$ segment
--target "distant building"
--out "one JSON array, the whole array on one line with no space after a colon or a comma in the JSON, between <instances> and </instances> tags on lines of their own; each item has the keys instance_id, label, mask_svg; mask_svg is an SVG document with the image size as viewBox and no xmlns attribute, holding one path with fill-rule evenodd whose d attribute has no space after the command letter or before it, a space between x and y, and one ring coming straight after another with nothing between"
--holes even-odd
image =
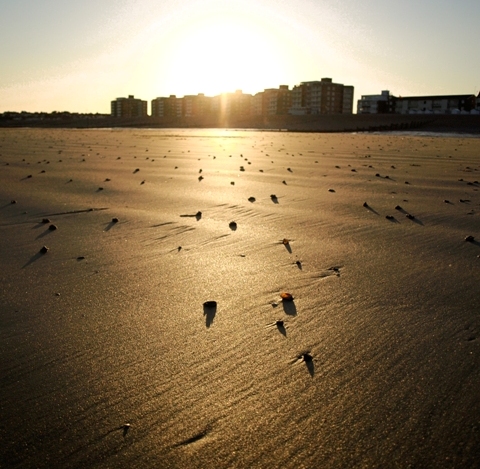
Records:
<instances>
[{"instance_id":1,"label":"distant building","mask_svg":"<svg viewBox=\"0 0 480 469\"><path fill-rule=\"evenodd\" d=\"M176 95L171 95L168 97L160 97L153 99L151 103L152 113L152 117L158 117L175 118L183 116L183 110L184 98L177 98Z\"/></svg>"},{"instance_id":2,"label":"distant building","mask_svg":"<svg viewBox=\"0 0 480 469\"><path fill-rule=\"evenodd\" d=\"M480 107L477 102L479 98L472 95L452 95L424 96L396 97L390 94L389 91L382 91L380 95L364 95L357 102L357 114L382 114L386 113L407 114L465 114L476 113L477 109L480 113Z\"/></svg>"},{"instance_id":3,"label":"distant building","mask_svg":"<svg viewBox=\"0 0 480 469\"><path fill-rule=\"evenodd\" d=\"M471 111L472 114L480 114L480 91L476 98L476 106L474 111Z\"/></svg>"},{"instance_id":4,"label":"distant building","mask_svg":"<svg viewBox=\"0 0 480 469\"><path fill-rule=\"evenodd\" d=\"M383 90L380 95L362 95L361 99L357 101L357 114L380 114L393 113L395 110L395 102L396 98L390 94L389 90Z\"/></svg>"},{"instance_id":5,"label":"distant building","mask_svg":"<svg viewBox=\"0 0 480 469\"><path fill-rule=\"evenodd\" d=\"M208 116L211 112L211 104L212 98L206 97L202 92L197 95L190 95L184 96L184 106L183 108L185 117L203 117Z\"/></svg>"},{"instance_id":6,"label":"distant building","mask_svg":"<svg viewBox=\"0 0 480 469\"><path fill-rule=\"evenodd\" d=\"M111 117L147 117L147 101L143 101L139 99L134 98L134 95L129 95L128 98L121 97L111 102Z\"/></svg>"},{"instance_id":7,"label":"distant building","mask_svg":"<svg viewBox=\"0 0 480 469\"><path fill-rule=\"evenodd\" d=\"M291 106L291 92L289 89L288 85L280 85L278 89L276 88L266 89L262 92L258 93L253 97L252 110L252 114L257 116L264 115L283 115L287 114Z\"/></svg>"},{"instance_id":8,"label":"distant building","mask_svg":"<svg viewBox=\"0 0 480 469\"><path fill-rule=\"evenodd\" d=\"M346 86L342 84L333 83L331 78L322 78L321 81L317 81L303 82L292 89L291 96L291 106L288 113L295 115L318 114L351 114L353 111L353 86Z\"/></svg>"},{"instance_id":9,"label":"distant building","mask_svg":"<svg viewBox=\"0 0 480 469\"><path fill-rule=\"evenodd\" d=\"M250 117L252 113L254 98L251 94L245 94L240 90L236 90L235 93L223 93L212 98L212 113L217 116L222 120L229 118L237 118L244 119Z\"/></svg>"},{"instance_id":10,"label":"distant building","mask_svg":"<svg viewBox=\"0 0 480 469\"><path fill-rule=\"evenodd\" d=\"M439 96L424 96L402 97L397 97L395 105L395 113L404 114L468 114L476 108L476 97L473 95L441 95Z\"/></svg>"}]
</instances>

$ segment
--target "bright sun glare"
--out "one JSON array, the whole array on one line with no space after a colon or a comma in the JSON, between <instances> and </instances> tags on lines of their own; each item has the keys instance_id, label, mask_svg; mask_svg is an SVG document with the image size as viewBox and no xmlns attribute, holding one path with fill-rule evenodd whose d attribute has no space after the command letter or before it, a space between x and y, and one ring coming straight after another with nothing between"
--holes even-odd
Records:
<instances>
[{"instance_id":1,"label":"bright sun glare","mask_svg":"<svg viewBox=\"0 0 480 469\"><path fill-rule=\"evenodd\" d=\"M282 58L281 40L271 27L239 17L224 14L214 17L202 18L186 25L178 30L168 43L169 66L167 71L163 68L159 71L164 82L168 82L173 89L183 89L192 94L201 93L212 95L241 89L245 92L262 91L265 86L278 86L285 62Z\"/></svg>"}]
</instances>

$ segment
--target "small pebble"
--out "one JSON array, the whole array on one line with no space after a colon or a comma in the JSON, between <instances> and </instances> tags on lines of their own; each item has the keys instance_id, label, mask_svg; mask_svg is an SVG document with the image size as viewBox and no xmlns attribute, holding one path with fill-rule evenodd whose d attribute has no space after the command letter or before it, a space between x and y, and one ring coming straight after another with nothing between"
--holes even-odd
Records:
<instances>
[{"instance_id":1,"label":"small pebble","mask_svg":"<svg viewBox=\"0 0 480 469\"><path fill-rule=\"evenodd\" d=\"M49 248L47 246L43 246L40 250L40 253L44 254L48 252Z\"/></svg>"},{"instance_id":2,"label":"small pebble","mask_svg":"<svg viewBox=\"0 0 480 469\"><path fill-rule=\"evenodd\" d=\"M284 327L284 321L282 320L277 320L276 322L276 326L282 328Z\"/></svg>"},{"instance_id":3,"label":"small pebble","mask_svg":"<svg viewBox=\"0 0 480 469\"><path fill-rule=\"evenodd\" d=\"M399 210L399 211L403 210L401 206L397 205L395 206L395 210Z\"/></svg>"},{"instance_id":4,"label":"small pebble","mask_svg":"<svg viewBox=\"0 0 480 469\"><path fill-rule=\"evenodd\" d=\"M469 235L465 237L465 241L468 242L473 242L475 240L474 236L470 235Z\"/></svg>"},{"instance_id":5,"label":"small pebble","mask_svg":"<svg viewBox=\"0 0 480 469\"><path fill-rule=\"evenodd\" d=\"M217 307L217 302L213 300L210 300L203 303L203 306L207 308L213 308Z\"/></svg>"},{"instance_id":6,"label":"small pebble","mask_svg":"<svg viewBox=\"0 0 480 469\"><path fill-rule=\"evenodd\" d=\"M410 219L411 220L415 219L415 217L411 214L406 214L406 218Z\"/></svg>"},{"instance_id":7,"label":"small pebble","mask_svg":"<svg viewBox=\"0 0 480 469\"><path fill-rule=\"evenodd\" d=\"M229 226L232 230L237 228L237 225L235 221L233 221L229 223Z\"/></svg>"},{"instance_id":8,"label":"small pebble","mask_svg":"<svg viewBox=\"0 0 480 469\"><path fill-rule=\"evenodd\" d=\"M48 229L51 231L57 230L57 226L53 224L51 224Z\"/></svg>"},{"instance_id":9,"label":"small pebble","mask_svg":"<svg viewBox=\"0 0 480 469\"><path fill-rule=\"evenodd\" d=\"M44 224L50 223L50 219L46 218L43 218L42 221L43 225Z\"/></svg>"},{"instance_id":10,"label":"small pebble","mask_svg":"<svg viewBox=\"0 0 480 469\"><path fill-rule=\"evenodd\" d=\"M363 205L363 207L368 208L369 206L367 202L364 202Z\"/></svg>"},{"instance_id":11,"label":"small pebble","mask_svg":"<svg viewBox=\"0 0 480 469\"><path fill-rule=\"evenodd\" d=\"M394 216L390 215L386 215L386 219L390 220L394 220Z\"/></svg>"},{"instance_id":12,"label":"small pebble","mask_svg":"<svg viewBox=\"0 0 480 469\"><path fill-rule=\"evenodd\" d=\"M119 221L120 220L116 217L113 217L112 219L112 223L118 223Z\"/></svg>"},{"instance_id":13,"label":"small pebble","mask_svg":"<svg viewBox=\"0 0 480 469\"><path fill-rule=\"evenodd\" d=\"M252 203L256 201L255 197L250 197L249 196L248 201Z\"/></svg>"},{"instance_id":14,"label":"small pebble","mask_svg":"<svg viewBox=\"0 0 480 469\"><path fill-rule=\"evenodd\" d=\"M11 204L15 204L18 202L15 200L11 200Z\"/></svg>"}]
</instances>

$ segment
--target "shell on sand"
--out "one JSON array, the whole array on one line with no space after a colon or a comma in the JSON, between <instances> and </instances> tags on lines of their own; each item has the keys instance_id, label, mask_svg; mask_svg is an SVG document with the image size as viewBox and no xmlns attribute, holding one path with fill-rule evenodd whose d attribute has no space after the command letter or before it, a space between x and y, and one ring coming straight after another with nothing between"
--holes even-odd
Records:
<instances>
[{"instance_id":1,"label":"shell on sand","mask_svg":"<svg viewBox=\"0 0 480 469\"><path fill-rule=\"evenodd\" d=\"M293 299L294 299L292 294L287 292L282 292L280 295L283 301L293 301Z\"/></svg>"}]
</instances>

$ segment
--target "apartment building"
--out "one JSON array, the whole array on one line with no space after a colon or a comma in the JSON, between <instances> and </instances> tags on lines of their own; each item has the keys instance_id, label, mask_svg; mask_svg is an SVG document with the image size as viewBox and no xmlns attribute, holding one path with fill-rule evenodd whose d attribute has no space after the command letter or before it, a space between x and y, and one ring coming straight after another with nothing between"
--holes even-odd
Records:
<instances>
[{"instance_id":1,"label":"apartment building","mask_svg":"<svg viewBox=\"0 0 480 469\"><path fill-rule=\"evenodd\" d=\"M212 114L217 116L222 120L229 118L238 118L242 119L250 117L252 113L254 98L251 94L244 94L241 90L237 90L233 93L223 93L212 98Z\"/></svg>"},{"instance_id":2,"label":"apartment building","mask_svg":"<svg viewBox=\"0 0 480 469\"><path fill-rule=\"evenodd\" d=\"M353 86L346 86L342 84L333 83L331 78L323 78L319 81L315 81L303 82L292 89L291 98L291 105L289 113L295 115L318 114L351 114L353 111L353 94L354 90Z\"/></svg>"},{"instance_id":3,"label":"apartment building","mask_svg":"<svg viewBox=\"0 0 480 469\"><path fill-rule=\"evenodd\" d=\"M396 98L390 94L389 90L384 90L378 95L362 95L360 100L357 101L357 114L380 114L393 113L395 110L395 104Z\"/></svg>"},{"instance_id":4,"label":"apartment building","mask_svg":"<svg viewBox=\"0 0 480 469\"><path fill-rule=\"evenodd\" d=\"M183 108L185 117L193 117L206 116L211 114L212 98L206 97L202 92L197 95L188 95L184 96L183 101L184 99Z\"/></svg>"},{"instance_id":5,"label":"apartment building","mask_svg":"<svg viewBox=\"0 0 480 469\"><path fill-rule=\"evenodd\" d=\"M287 114L291 106L291 91L287 85L280 85L279 88L275 88L267 89L254 95L252 103L252 114L256 116L267 115L283 115Z\"/></svg>"},{"instance_id":6,"label":"apartment building","mask_svg":"<svg viewBox=\"0 0 480 469\"><path fill-rule=\"evenodd\" d=\"M476 106L476 97L473 95L450 95L428 96L422 96L400 97L396 98L395 109L395 113L404 114L468 114L475 110Z\"/></svg>"},{"instance_id":7,"label":"apartment building","mask_svg":"<svg viewBox=\"0 0 480 469\"><path fill-rule=\"evenodd\" d=\"M449 95L425 96L395 97L386 90L379 95L364 95L357 102L357 114L372 114L376 113L383 114L387 113L408 114L467 114L480 112L479 98L474 95Z\"/></svg>"},{"instance_id":8,"label":"apartment building","mask_svg":"<svg viewBox=\"0 0 480 469\"><path fill-rule=\"evenodd\" d=\"M152 100L151 105L152 113L152 117L159 117L176 118L184 116L184 98L177 98L176 95L171 95L168 97L158 97Z\"/></svg>"},{"instance_id":9,"label":"apartment building","mask_svg":"<svg viewBox=\"0 0 480 469\"><path fill-rule=\"evenodd\" d=\"M128 98L121 97L111 102L111 117L147 117L147 102L140 99L134 98L134 95L129 95Z\"/></svg>"}]
</instances>

